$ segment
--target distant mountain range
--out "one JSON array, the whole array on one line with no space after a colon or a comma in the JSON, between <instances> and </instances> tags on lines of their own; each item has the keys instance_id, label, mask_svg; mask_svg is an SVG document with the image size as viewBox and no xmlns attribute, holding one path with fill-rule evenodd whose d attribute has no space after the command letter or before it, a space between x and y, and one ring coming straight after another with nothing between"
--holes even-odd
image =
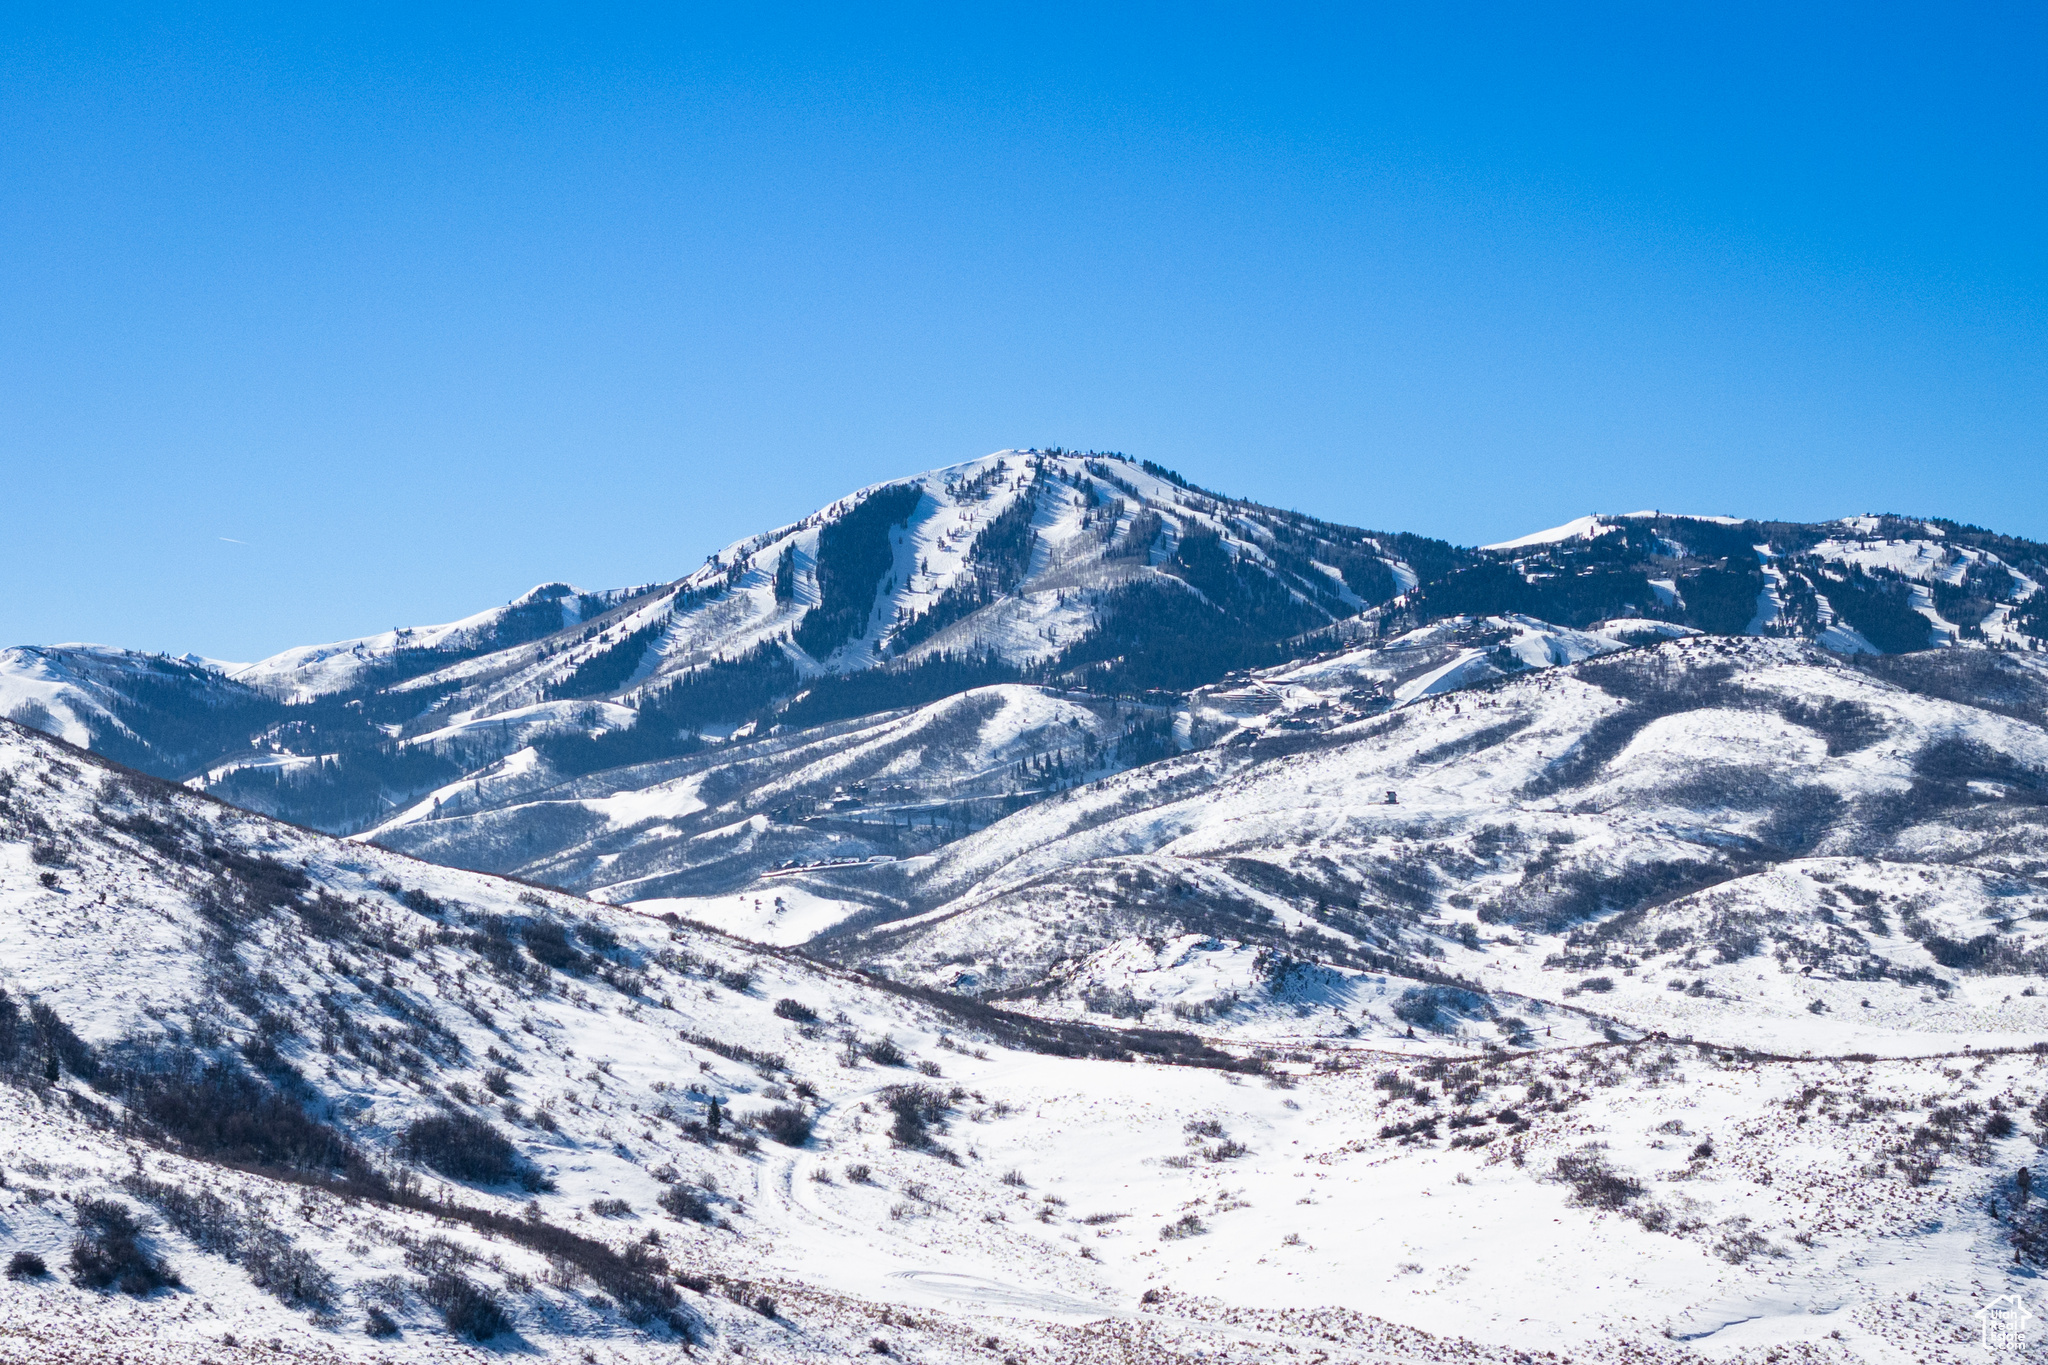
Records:
<instances>
[{"instance_id":1,"label":"distant mountain range","mask_svg":"<svg viewBox=\"0 0 2048 1365\"><path fill-rule=\"evenodd\" d=\"M1862 516L1811 524L1646 512L1592 517L1483 548L1340 525L1203 490L1153 462L1054 450L1006 452L858 491L795 523L736 542L673 582L594 592L551 583L462 621L289 650L246 666L78 644L0 650L0 713L134 767L313 828L363 837L457 865L508 872L621 900L734 891L773 871L924 854L1072 786L1268 727L1316 728L1512 674L1692 633L1807 641L1839 655L1873 657L1956 647L2028 656L2048 648L2048 546L1938 519Z\"/></svg>"}]
</instances>

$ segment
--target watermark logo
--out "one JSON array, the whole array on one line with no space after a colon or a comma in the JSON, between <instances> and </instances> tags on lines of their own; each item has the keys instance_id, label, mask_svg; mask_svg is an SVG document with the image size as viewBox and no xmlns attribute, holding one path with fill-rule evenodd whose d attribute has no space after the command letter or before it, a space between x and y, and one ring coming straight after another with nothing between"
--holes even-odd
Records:
<instances>
[{"instance_id":1,"label":"watermark logo","mask_svg":"<svg viewBox=\"0 0 2048 1365\"><path fill-rule=\"evenodd\" d=\"M1982 1323L1982 1345L1989 1350L2001 1352L2023 1348L2029 1334L2029 1325L2035 1320L2018 1293L1999 1296L1973 1315Z\"/></svg>"}]
</instances>

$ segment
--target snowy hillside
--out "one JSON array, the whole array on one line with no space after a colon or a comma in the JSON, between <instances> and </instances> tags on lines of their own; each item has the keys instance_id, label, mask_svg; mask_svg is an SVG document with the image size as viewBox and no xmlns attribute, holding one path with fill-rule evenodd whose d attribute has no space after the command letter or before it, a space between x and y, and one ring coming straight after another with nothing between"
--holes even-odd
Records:
<instances>
[{"instance_id":1,"label":"snowy hillside","mask_svg":"<svg viewBox=\"0 0 2048 1365\"><path fill-rule=\"evenodd\" d=\"M1484 562L1421 587L1411 605L1422 613L1521 611L1568 626L1635 612L1713 632L1814 639L1839 652L1898 653L1962 644L2039 652L2048 623L2039 589L2048 554L2040 544L1948 521L1866 515L1808 524L1640 512L1616 517L1594 516L1483 548Z\"/></svg>"},{"instance_id":2,"label":"snowy hillside","mask_svg":"<svg viewBox=\"0 0 2048 1365\"><path fill-rule=\"evenodd\" d=\"M1689 640L1516 679L1310 735L1311 749L1273 757L1283 732L1133 770L1025 809L925 861L933 886L977 885L933 925L968 950L1005 915L1021 962L1045 935L1091 937L1110 908L1090 887L1205 901L1217 929L1258 919L1222 896L1257 896L1292 950L1221 934L1125 935L1066 961L1025 1004L1046 1022L892 984L664 919L279 826L0 722L0 1256L0 1360L607 1360L744 1359L1517 1361L1545 1351L1584 1361L1972 1359L1972 1313L2032 1274L2048 1238L2012 1182L2048 1131L2040 1014L2039 728L1882 684L1786 645ZM1783 837L1782 803L1744 798L1706 829L1688 788L1763 751L1793 754L1803 784L1839 790L1849 810L1792 856L1649 905L1587 912L1585 871L1679 847L1726 858ZM1706 668L1717 705L1638 716L1644 679L1686 692ZM1869 707L1804 724L1770 708L1792 695ZM1985 770L1926 757L1945 741L2009 757ZM1019 735L1040 721L1038 693L996 695ZM1465 889L1437 901L1417 869L1457 866ZM939 938L897 943L906 973Z\"/></svg>"},{"instance_id":3,"label":"snowy hillside","mask_svg":"<svg viewBox=\"0 0 2048 1365\"><path fill-rule=\"evenodd\" d=\"M257 721L265 699L228 681L209 664L86 644L0 649L0 715L135 766L182 771L215 754Z\"/></svg>"},{"instance_id":4,"label":"snowy hillside","mask_svg":"<svg viewBox=\"0 0 2048 1365\"><path fill-rule=\"evenodd\" d=\"M557 582L538 586L503 607L489 609L451 624L415 628L396 628L378 635L321 645L297 647L258 662L222 669L227 677L252 686L273 689L298 702L327 693L356 690L368 683L392 684L496 650L575 627L621 603L635 600L651 590L645 587L593 594Z\"/></svg>"},{"instance_id":5,"label":"snowy hillside","mask_svg":"<svg viewBox=\"0 0 2048 1365\"><path fill-rule=\"evenodd\" d=\"M1853 667L1809 644L1690 637L1353 717L1333 702L1298 728L1247 726L1223 742L1065 792L912 862L799 873L778 884L838 903L839 914L810 910L810 924L841 920L813 949L936 985L983 994L1154 998L1153 1022L1169 1000L1192 1006L1183 987L1155 976L1142 992L1128 982L1130 943L1191 934L1263 948L1269 975L1301 960L1353 971L1436 974L1530 991L1516 964L1601 974L1607 937L1671 914L1707 915L1708 928L1676 928L1664 948L1620 953L1631 968L1660 957L1699 971L1656 1001L1660 1022L1711 1005L1714 969L1768 952L1776 975L1871 982L1872 1011L1967 997L1971 974L2035 961L2033 892L2048 815L2048 745L2036 669L1979 678L1980 704L1967 703L1940 655L1921 673ZM1829 858L1921 867L1944 889L1910 917L1865 925L1841 895L1787 909L1771 870ZM1803 994L1796 1006L1836 1014L1826 1028L1865 1028L1876 1015ZM734 923L731 899L667 902L683 914ZM2024 1006L1984 1035L2014 1042L2038 1024ZM1794 931L1787 916L1818 920Z\"/></svg>"},{"instance_id":6,"label":"snowy hillside","mask_svg":"<svg viewBox=\"0 0 2048 1365\"><path fill-rule=\"evenodd\" d=\"M687 757L569 777L530 748L431 793L362 837L435 861L513 874L619 901L744 890L757 878L832 863L915 857L1053 794L1184 750L1261 733L1318 729L1414 699L1629 647L1630 642L1688 633L1666 623L1622 621L1592 632L1557 629L1528 618L1453 618L1394 638L1237 675L1176 700L1155 694L1138 701L1016 683L976 688L919 708L705 746ZM730 921L735 931L782 941L792 920L785 916Z\"/></svg>"},{"instance_id":7,"label":"snowy hillside","mask_svg":"<svg viewBox=\"0 0 2048 1365\"><path fill-rule=\"evenodd\" d=\"M974 689L914 710L707 747L688 757L563 780L527 751L421 802L365 835L383 845L442 862L507 872L562 886L599 890L614 902L738 887L797 866L914 856L1056 791L1175 751L1171 713L1160 707L1015 684Z\"/></svg>"}]
</instances>

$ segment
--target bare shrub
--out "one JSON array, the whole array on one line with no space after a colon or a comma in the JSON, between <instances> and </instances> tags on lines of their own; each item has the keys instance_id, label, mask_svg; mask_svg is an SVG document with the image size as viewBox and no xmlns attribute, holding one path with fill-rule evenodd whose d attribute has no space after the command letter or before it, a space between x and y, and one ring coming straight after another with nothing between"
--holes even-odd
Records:
<instances>
[{"instance_id":1,"label":"bare shrub","mask_svg":"<svg viewBox=\"0 0 2048 1365\"><path fill-rule=\"evenodd\" d=\"M140 1246L141 1226L127 1206L113 1200L91 1199L77 1204L78 1233L73 1243L70 1258L73 1281L81 1286L96 1289L116 1288L131 1295L144 1296L160 1288L183 1283L163 1261Z\"/></svg>"},{"instance_id":2,"label":"bare shrub","mask_svg":"<svg viewBox=\"0 0 2048 1365\"><path fill-rule=\"evenodd\" d=\"M279 1230L262 1226L247 1237L241 1259L254 1282L288 1306L325 1314L333 1311L337 1297L337 1288L333 1278L311 1254L296 1246Z\"/></svg>"},{"instance_id":3,"label":"bare shrub","mask_svg":"<svg viewBox=\"0 0 2048 1365\"><path fill-rule=\"evenodd\" d=\"M779 1105L756 1117L756 1122L763 1132L776 1141L791 1147L801 1147L807 1142L813 1129L813 1119L800 1108L787 1105Z\"/></svg>"},{"instance_id":4,"label":"bare shrub","mask_svg":"<svg viewBox=\"0 0 2048 1365\"><path fill-rule=\"evenodd\" d=\"M934 1087L922 1084L887 1086L881 1093L882 1100L894 1116L891 1132L892 1139L903 1147L924 1148L931 1146L933 1127L942 1125L951 1105L945 1093Z\"/></svg>"},{"instance_id":5,"label":"bare shrub","mask_svg":"<svg viewBox=\"0 0 2048 1365\"><path fill-rule=\"evenodd\" d=\"M461 1243L435 1233L406 1243L404 1259L408 1267L424 1274L431 1275L447 1269L475 1263L478 1257Z\"/></svg>"},{"instance_id":6,"label":"bare shrub","mask_svg":"<svg viewBox=\"0 0 2048 1365\"><path fill-rule=\"evenodd\" d=\"M1486 1003L1484 997L1474 992L1451 986L1433 985L1406 989L1391 1006L1392 1013L1404 1022L1436 1032L1451 1032L1462 1019L1483 1013Z\"/></svg>"},{"instance_id":7,"label":"bare shrub","mask_svg":"<svg viewBox=\"0 0 2048 1365\"><path fill-rule=\"evenodd\" d=\"M559 971L577 973L588 971L590 964L588 959L568 941L566 933L559 924L543 921L527 924L521 928L521 938L529 954L539 963Z\"/></svg>"},{"instance_id":8,"label":"bare shrub","mask_svg":"<svg viewBox=\"0 0 2048 1365\"><path fill-rule=\"evenodd\" d=\"M453 1270L445 1270L429 1278L419 1291L421 1298L439 1311L451 1332L483 1342L510 1329L511 1319L495 1293Z\"/></svg>"},{"instance_id":9,"label":"bare shrub","mask_svg":"<svg viewBox=\"0 0 2048 1365\"><path fill-rule=\"evenodd\" d=\"M1417 1139L1435 1139L1437 1135L1436 1126L1439 1120L1433 1116L1407 1122L1384 1125L1378 1131L1378 1137L1406 1140Z\"/></svg>"},{"instance_id":10,"label":"bare shrub","mask_svg":"<svg viewBox=\"0 0 2048 1365\"><path fill-rule=\"evenodd\" d=\"M701 1190L693 1186L679 1183L670 1186L662 1192L657 1201L662 1209L678 1219L708 1224L715 1220L715 1213L712 1206Z\"/></svg>"},{"instance_id":11,"label":"bare shrub","mask_svg":"<svg viewBox=\"0 0 2048 1365\"><path fill-rule=\"evenodd\" d=\"M363 1281L357 1292L366 1300L373 1302L393 1311L404 1311L407 1305L411 1285L402 1275L388 1274Z\"/></svg>"},{"instance_id":12,"label":"bare shrub","mask_svg":"<svg viewBox=\"0 0 2048 1365\"><path fill-rule=\"evenodd\" d=\"M1573 1187L1573 1204L1618 1211L1645 1193L1645 1187L1635 1178L1614 1170L1597 1149L1587 1148L1557 1158L1555 1177Z\"/></svg>"},{"instance_id":13,"label":"bare shrub","mask_svg":"<svg viewBox=\"0 0 2048 1365\"><path fill-rule=\"evenodd\" d=\"M1126 989L1098 986L1089 986L1082 994L1082 1001L1087 1011L1126 1019L1142 1019L1150 1008L1149 1004Z\"/></svg>"},{"instance_id":14,"label":"bare shrub","mask_svg":"<svg viewBox=\"0 0 2048 1365\"><path fill-rule=\"evenodd\" d=\"M518 1155L510 1141L488 1121L466 1113L449 1112L416 1119L400 1134L399 1152L408 1159L419 1161L452 1179L488 1185L516 1182L531 1190L545 1188L543 1180Z\"/></svg>"},{"instance_id":15,"label":"bare shrub","mask_svg":"<svg viewBox=\"0 0 2048 1365\"><path fill-rule=\"evenodd\" d=\"M1733 1264L1742 1264L1755 1255L1782 1256L1787 1253L1750 1228L1750 1219L1738 1216L1724 1221L1719 1227L1720 1235L1714 1246L1715 1253Z\"/></svg>"},{"instance_id":16,"label":"bare shrub","mask_svg":"<svg viewBox=\"0 0 2048 1365\"><path fill-rule=\"evenodd\" d=\"M304 1169L340 1170L353 1176L368 1172L368 1162L341 1134L312 1118L298 1099L227 1066L187 1056L165 1071L123 1074L118 1082L132 1108L196 1154L236 1161Z\"/></svg>"},{"instance_id":17,"label":"bare shrub","mask_svg":"<svg viewBox=\"0 0 2048 1365\"><path fill-rule=\"evenodd\" d=\"M193 1191L181 1186L154 1180L137 1172L124 1178L120 1183L129 1193L154 1205L169 1224L201 1250L233 1258L241 1247L244 1235L241 1216L222 1198L208 1190Z\"/></svg>"}]
</instances>

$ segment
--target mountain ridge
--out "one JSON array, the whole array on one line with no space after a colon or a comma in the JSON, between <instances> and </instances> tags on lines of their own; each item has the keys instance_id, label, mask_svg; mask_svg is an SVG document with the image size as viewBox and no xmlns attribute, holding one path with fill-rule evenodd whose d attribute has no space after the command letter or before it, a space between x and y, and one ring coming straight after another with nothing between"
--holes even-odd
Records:
<instances>
[{"instance_id":1,"label":"mountain ridge","mask_svg":"<svg viewBox=\"0 0 2048 1365\"><path fill-rule=\"evenodd\" d=\"M1204 490L1149 460L1055 450L1007 451L860 489L793 523L735 541L670 582L594 592L552 582L456 622L289 650L234 670L103 647L20 647L0 652L0 710L131 764L319 829L419 838L414 826L611 774L609 801L645 775L707 762L711 750L741 752L770 735L834 731L1012 684L1095 698L1092 714L1122 717L1077 747L1046 730L1005 793L961 791L897 814L905 825L964 830L1023 797L1217 739L1264 708L1290 711L1261 724L1311 725L1312 714L1271 700L1317 671L1349 677L1348 707L1387 706L1678 632L1812 639L1840 653L1886 654L1940 647L2036 652L2048 643L2048 547L1947 521L1868 515L1812 524L1638 513L1593 516L1482 548L1346 527ZM824 836L766 840L782 852L732 874L837 856ZM512 870L478 850L437 839L460 862ZM861 856L902 856L912 845L896 838L863 842ZM557 839L520 815L540 844Z\"/></svg>"}]
</instances>

